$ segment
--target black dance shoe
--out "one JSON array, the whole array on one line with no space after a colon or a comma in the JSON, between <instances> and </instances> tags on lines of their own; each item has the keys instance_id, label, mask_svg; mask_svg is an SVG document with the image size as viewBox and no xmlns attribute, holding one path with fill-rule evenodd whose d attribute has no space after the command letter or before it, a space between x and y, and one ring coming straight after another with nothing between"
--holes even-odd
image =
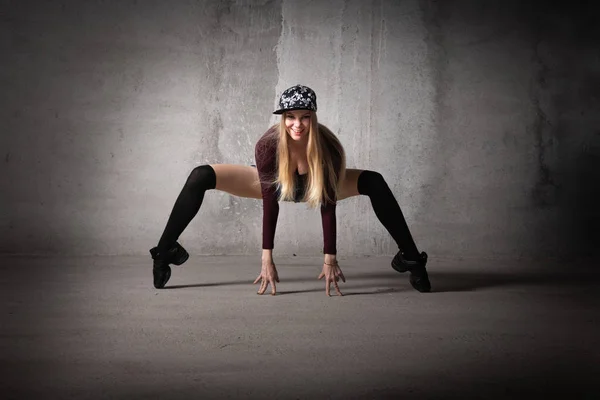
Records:
<instances>
[{"instance_id":1,"label":"black dance shoe","mask_svg":"<svg viewBox=\"0 0 600 400\"><path fill-rule=\"evenodd\" d=\"M431 292L431 286L425 266L426 266L428 255L424 252L422 252L417 260L409 260L405 259L401 251L399 251L394 258L391 263L393 269L399 272L403 272L410 271L410 282L413 288L420 292Z\"/></svg>"},{"instance_id":2,"label":"black dance shoe","mask_svg":"<svg viewBox=\"0 0 600 400\"><path fill-rule=\"evenodd\" d=\"M175 242L169 250L165 252L159 252L157 247L152 248L150 251L153 260L153 269L154 287L158 289L163 288L171 277L171 269L168 264L181 265L190 257L188 253L179 243Z\"/></svg>"}]
</instances>

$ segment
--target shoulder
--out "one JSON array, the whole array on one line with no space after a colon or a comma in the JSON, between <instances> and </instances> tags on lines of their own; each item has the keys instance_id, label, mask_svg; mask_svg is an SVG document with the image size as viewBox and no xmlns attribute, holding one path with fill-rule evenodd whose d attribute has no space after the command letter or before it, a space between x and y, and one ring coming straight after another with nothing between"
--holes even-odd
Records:
<instances>
[{"instance_id":1,"label":"shoulder","mask_svg":"<svg viewBox=\"0 0 600 400\"><path fill-rule=\"evenodd\" d=\"M256 144L255 148L257 151L260 150L272 149L276 147L278 143L278 125L274 125L268 129L259 139Z\"/></svg>"},{"instance_id":2,"label":"shoulder","mask_svg":"<svg viewBox=\"0 0 600 400\"><path fill-rule=\"evenodd\" d=\"M340 141L337 137L330 129L323 125L319 123L319 129L321 136L323 140L325 150L324 152L331 162L331 166L333 169L335 174L339 176L345 168L345 152L343 146Z\"/></svg>"},{"instance_id":3,"label":"shoulder","mask_svg":"<svg viewBox=\"0 0 600 400\"><path fill-rule=\"evenodd\" d=\"M322 133L333 135L332 131L326 126L321 123L318 123L319 131Z\"/></svg>"},{"instance_id":4,"label":"shoulder","mask_svg":"<svg viewBox=\"0 0 600 400\"><path fill-rule=\"evenodd\" d=\"M278 125L275 125L265 132L257 142L255 148L255 159L258 166L261 167L267 165L272 165L276 162L278 145L279 138L278 131Z\"/></svg>"},{"instance_id":5,"label":"shoulder","mask_svg":"<svg viewBox=\"0 0 600 400\"><path fill-rule=\"evenodd\" d=\"M329 146L336 147L340 145L341 144L339 140L335 134L327 127L319 122L319 131L326 144Z\"/></svg>"},{"instance_id":6,"label":"shoulder","mask_svg":"<svg viewBox=\"0 0 600 400\"><path fill-rule=\"evenodd\" d=\"M343 147L340 141L334 133L328 128L325 125L319 124L319 131L325 145L332 156L337 155L343 155L344 151Z\"/></svg>"}]
</instances>

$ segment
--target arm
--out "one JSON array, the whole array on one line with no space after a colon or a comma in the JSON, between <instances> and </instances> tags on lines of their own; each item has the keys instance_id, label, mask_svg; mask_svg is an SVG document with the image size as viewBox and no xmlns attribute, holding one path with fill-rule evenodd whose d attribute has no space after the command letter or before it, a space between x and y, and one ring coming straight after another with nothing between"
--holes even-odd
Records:
<instances>
[{"instance_id":1,"label":"arm","mask_svg":"<svg viewBox=\"0 0 600 400\"><path fill-rule=\"evenodd\" d=\"M333 282L337 295L341 296L342 294L338 285L339 278L345 283L345 278L337 262L336 255L336 216L335 209L336 205L333 203L329 203L321 206L321 211L324 239L324 260L323 269L318 278L319 279L325 278L326 284L326 294L330 297L330 284Z\"/></svg>"},{"instance_id":2,"label":"arm","mask_svg":"<svg viewBox=\"0 0 600 400\"><path fill-rule=\"evenodd\" d=\"M279 282L277 271L273 262L272 253L274 246L274 239L279 210L279 206L276 191L272 182L274 181L276 168L276 142L264 134L255 147L255 157L261 188L261 193L263 202L262 249L262 265L261 272L254 283L262 282L257 294L264 294L270 282L272 289L271 295L275 295L276 291L275 282Z\"/></svg>"},{"instance_id":3,"label":"arm","mask_svg":"<svg viewBox=\"0 0 600 400\"><path fill-rule=\"evenodd\" d=\"M328 263L335 263L337 250L336 249L337 234L336 227L336 205L337 197L331 185L326 187L327 194L332 201L324 203L321 208L322 225L323 231L325 262ZM336 176L339 176L342 165L342 158L337 156L333 156L333 167L336 172Z\"/></svg>"},{"instance_id":4,"label":"arm","mask_svg":"<svg viewBox=\"0 0 600 400\"><path fill-rule=\"evenodd\" d=\"M261 192L263 204L262 242L263 254L271 254L274 247L274 239L279 210L279 206L275 186L272 182L275 180L277 168L276 161L277 143L267 136L263 136L258 142L255 148L255 157L261 188ZM271 250L267 253L265 250Z\"/></svg>"},{"instance_id":5,"label":"arm","mask_svg":"<svg viewBox=\"0 0 600 400\"><path fill-rule=\"evenodd\" d=\"M336 225L337 225L336 218L336 204L332 203L321 205L321 211L324 245L323 252L325 255L325 262L327 263L336 262L336 252L337 254L336 245L337 236Z\"/></svg>"},{"instance_id":6,"label":"arm","mask_svg":"<svg viewBox=\"0 0 600 400\"><path fill-rule=\"evenodd\" d=\"M336 197L332 188L328 186L327 191L328 195L333 201L327 202L321 206L321 211L324 245L323 251L324 253L324 262L323 269L318 279L326 278L326 294L330 296L330 285L332 282L338 295L342 295L337 283L340 278L345 283L345 278L337 262L336 256L337 252L336 245L337 235L336 224L337 226L336 213ZM339 174L341 166L341 159L334 159L334 167Z\"/></svg>"}]
</instances>

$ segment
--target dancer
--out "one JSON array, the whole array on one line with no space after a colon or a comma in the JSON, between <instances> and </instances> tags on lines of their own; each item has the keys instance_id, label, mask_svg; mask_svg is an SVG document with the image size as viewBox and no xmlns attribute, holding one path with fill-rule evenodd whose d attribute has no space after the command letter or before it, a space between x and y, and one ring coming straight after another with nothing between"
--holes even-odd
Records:
<instances>
[{"instance_id":1,"label":"dancer","mask_svg":"<svg viewBox=\"0 0 600 400\"><path fill-rule=\"evenodd\" d=\"M170 264L181 265L189 258L189 253L176 241L197 213L207 190L216 189L241 197L263 199L262 262L261 272L253 283L261 283L257 294L264 294L270 284L272 296L276 294L276 283L280 282L272 254L280 201L306 202L312 207L320 207L324 242L324 263L318 279L325 279L327 296L333 283L337 295L342 295L338 283L346 280L336 258L336 202L352 196L365 195L369 197L376 216L397 243L399 250L391 262L392 267L399 272L410 272L410 284L420 292L429 292L431 287L426 268L427 254L418 250L396 199L381 174L370 170L346 169L344 149L337 137L326 127L317 121L317 101L315 92L307 86L297 85L285 90L280 97L278 109L273 113L281 115L280 122L271 127L258 141L255 148L256 166L221 164L202 165L193 169L179 195L157 246L150 250L153 261L154 287L163 288L171 276Z\"/></svg>"}]
</instances>

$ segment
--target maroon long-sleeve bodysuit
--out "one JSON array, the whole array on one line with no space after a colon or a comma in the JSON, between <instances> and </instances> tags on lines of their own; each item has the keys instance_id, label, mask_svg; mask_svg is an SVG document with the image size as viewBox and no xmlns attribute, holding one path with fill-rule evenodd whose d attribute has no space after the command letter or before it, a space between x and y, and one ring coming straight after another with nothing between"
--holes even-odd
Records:
<instances>
[{"instance_id":1,"label":"maroon long-sleeve bodysuit","mask_svg":"<svg viewBox=\"0 0 600 400\"><path fill-rule=\"evenodd\" d=\"M260 138L255 147L255 156L261 187L263 202L263 249L274 249L274 238L279 210L277 186L274 183L277 173L277 155L278 137L276 133L278 125L271 128ZM336 254L336 204L329 202L321 206L322 226L323 230L324 246L323 250L325 254ZM296 201L300 201L303 196L305 187L305 178L296 172L295 176L296 192ZM342 163L336 156L334 159L334 167L338 172ZM327 186L328 195L335 201L333 190Z\"/></svg>"}]
</instances>

